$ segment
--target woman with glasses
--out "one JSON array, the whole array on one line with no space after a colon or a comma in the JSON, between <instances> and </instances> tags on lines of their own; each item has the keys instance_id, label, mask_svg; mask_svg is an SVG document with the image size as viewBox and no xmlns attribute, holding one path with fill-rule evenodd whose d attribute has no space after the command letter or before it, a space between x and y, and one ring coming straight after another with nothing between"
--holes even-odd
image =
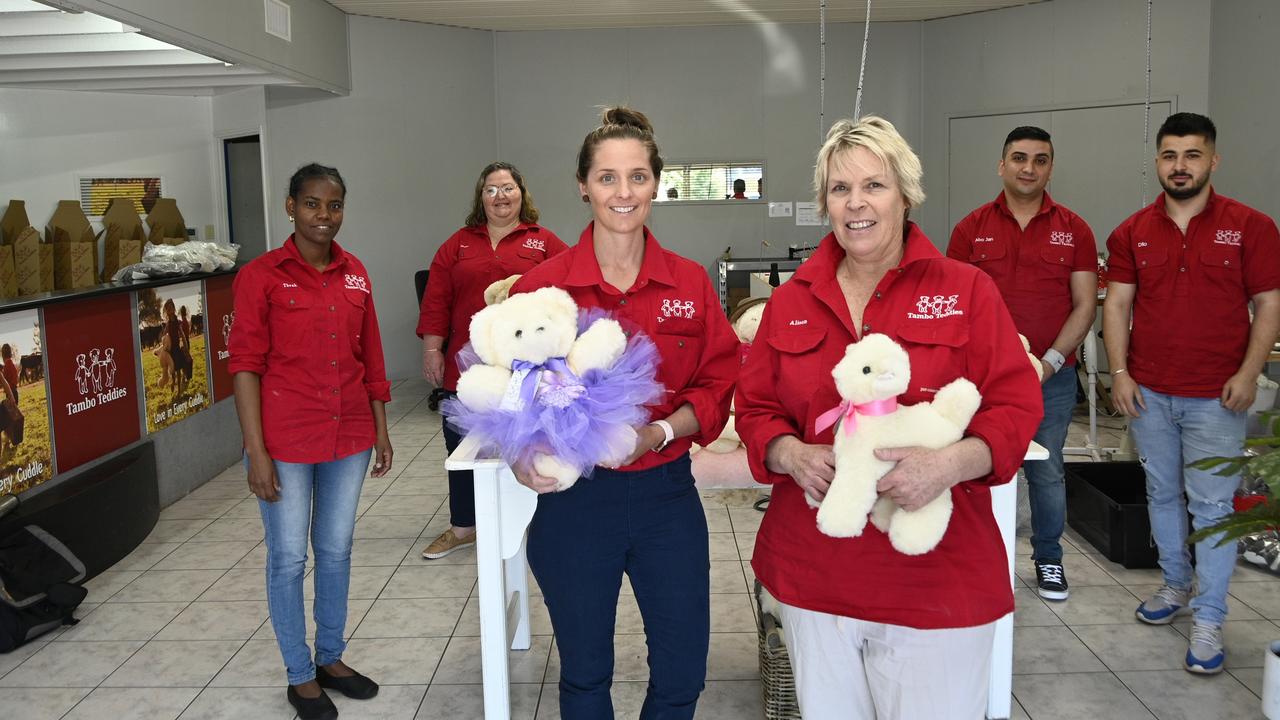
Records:
<instances>
[{"instance_id":1,"label":"woman with glasses","mask_svg":"<svg viewBox=\"0 0 1280 720\"><path fill-rule=\"evenodd\" d=\"M450 395L455 394L459 371L454 356L468 342L471 316L485 305L484 291L490 284L513 275L522 274L568 248L553 232L536 224L539 216L520 172L510 163L494 162L483 168L476 183L472 208L464 224L436 252L423 296L417 333L422 338L424 378ZM449 480L450 527L423 550L424 559L437 559L475 543L475 510L473 480L471 471L450 471ZM444 429L446 448L452 453L462 438L445 424Z\"/></svg>"}]
</instances>

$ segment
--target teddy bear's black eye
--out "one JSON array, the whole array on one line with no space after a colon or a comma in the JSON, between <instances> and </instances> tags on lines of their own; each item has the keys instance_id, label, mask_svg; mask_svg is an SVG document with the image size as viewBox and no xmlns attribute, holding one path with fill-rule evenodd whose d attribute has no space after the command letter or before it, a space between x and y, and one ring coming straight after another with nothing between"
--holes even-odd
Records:
<instances>
[{"instance_id":1,"label":"teddy bear's black eye","mask_svg":"<svg viewBox=\"0 0 1280 720\"><path fill-rule=\"evenodd\" d=\"M524 331L520 330L516 330L518 331L515 331L515 337L517 338L521 338Z\"/></svg>"},{"instance_id":2,"label":"teddy bear's black eye","mask_svg":"<svg viewBox=\"0 0 1280 720\"><path fill-rule=\"evenodd\" d=\"M545 327L538 327L537 329L536 327L536 332L544 332Z\"/></svg>"},{"instance_id":3,"label":"teddy bear's black eye","mask_svg":"<svg viewBox=\"0 0 1280 720\"><path fill-rule=\"evenodd\" d=\"M864 366L862 370L864 374L871 374L872 370L870 366Z\"/></svg>"}]
</instances>

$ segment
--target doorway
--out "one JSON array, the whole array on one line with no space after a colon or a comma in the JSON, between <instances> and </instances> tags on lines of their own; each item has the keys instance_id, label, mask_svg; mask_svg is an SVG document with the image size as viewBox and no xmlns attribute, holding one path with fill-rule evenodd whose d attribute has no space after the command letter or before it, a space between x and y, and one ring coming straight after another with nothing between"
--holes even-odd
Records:
<instances>
[{"instance_id":1,"label":"doorway","mask_svg":"<svg viewBox=\"0 0 1280 720\"><path fill-rule=\"evenodd\" d=\"M267 233L263 203L262 164L260 138L257 134L223 139L228 219L227 224L230 242L240 245L237 263L242 264L265 253L267 248L266 237Z\"/></svg>"}]
</instances>

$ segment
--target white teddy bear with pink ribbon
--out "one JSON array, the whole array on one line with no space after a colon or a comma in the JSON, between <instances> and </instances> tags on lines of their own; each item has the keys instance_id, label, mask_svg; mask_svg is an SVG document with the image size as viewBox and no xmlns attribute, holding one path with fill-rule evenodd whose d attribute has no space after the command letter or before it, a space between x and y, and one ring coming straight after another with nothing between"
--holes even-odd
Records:
<instances>
[{"instance_id":1,"label":"white teddy bear with pink ribbon","mask_svg":"<svg viewBox=\"0 0 1280 720\"><path fill-rule=\"evenodd\" d=\"M817 524L822 533L835 537L860 537L869 519L881 531L887 533L893 547L904 554L919 555L934 549L945 533L953 509L950 490L916 511L907 511L877 493L877 483L896 463L876 458L875 449L915 446L939 450L958 441L979 407L982 397L973 383L960 377L941 388L932 401L899 407L896 398L907 390L910 379L910 358L903 348L884 334L872 334L847 346L845 355L832 371L842 403L817 419L818 432L836 423L834 446L835 476L820 506L809 497L810 505L818 505Z\"/></svg>"}]
</instances>

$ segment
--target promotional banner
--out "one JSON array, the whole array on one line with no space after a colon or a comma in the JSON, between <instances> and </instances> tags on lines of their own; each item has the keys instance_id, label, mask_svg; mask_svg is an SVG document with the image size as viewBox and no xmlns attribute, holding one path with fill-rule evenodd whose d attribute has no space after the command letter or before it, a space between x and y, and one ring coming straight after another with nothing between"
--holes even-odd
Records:
<instances>
[{"instance_id":1,"label":"promotional banner","mask_svg":"<svg viewBox=\"0 0 1280 720\"><path fill-rule=\"evenodd\" d=\"M201 280L142 290L137 291L140 342L147 426L148 432L154 432L207 408L210 404L204 306Z\"/></svg>"},{"instance_id":2,"label":"promotional banner","mask_svg":"<svg viewBox=\"0 0 1280 720\"><path fill-rule=\"evenodd\" d=\"M0 315L0 494L19 494L48 480L54 475L53 450L38 310L30 309Z\"/></svg>"},{"instance_id":3,"label":"promotional banner","mask_svg":"<svg viewBox=\"0 0 1280 720\"><path fill-rule=\"evenodd\" d=\"M119 293L104 296L51 304L44 309L48 382L60 472L65 472L140 438L130 294Z\"/></svg>"},{"instance_id":4,"label":"promotional banner","mask_svg":"<svg viewBox=\"0 0 1280 720\"><path fill-rule=\"evenodd\" d=\"M232 395L233 389L232 377L229 371L229 358L228 345L234 316L232 287L235 275L225 275L205 280L206 315L210 329L208 337L211 382L214 401L220 401Z\"/></svg>"}]
</instances>

